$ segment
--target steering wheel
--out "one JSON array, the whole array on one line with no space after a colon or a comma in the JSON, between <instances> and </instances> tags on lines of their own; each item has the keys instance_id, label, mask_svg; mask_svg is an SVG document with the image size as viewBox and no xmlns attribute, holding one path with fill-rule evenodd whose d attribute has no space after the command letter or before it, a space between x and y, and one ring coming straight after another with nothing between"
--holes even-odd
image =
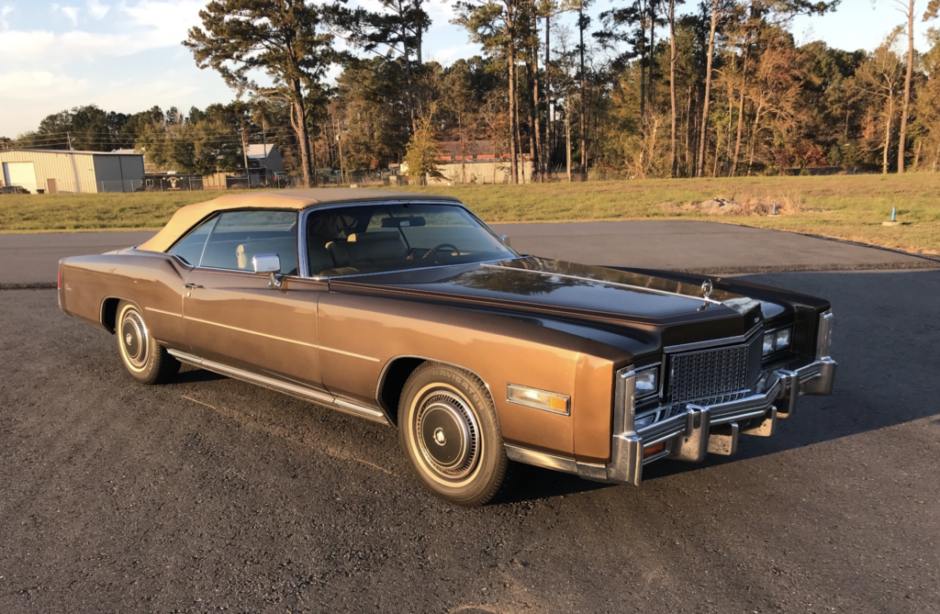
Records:
<instances>
[{"instance_id":1,"label":"steering wheel","mask_svg":"<svg viewBox=\"0 0 940 614\"><path fill-rule=\"evenodd\" d=\"M437 252L439 250L443 248L450 248L453 255L457 256L461 256L459 249L455 246L451 244L447 243L441 243L429 249L421 258L426 258Z\"/></svg>"}]
</instances>

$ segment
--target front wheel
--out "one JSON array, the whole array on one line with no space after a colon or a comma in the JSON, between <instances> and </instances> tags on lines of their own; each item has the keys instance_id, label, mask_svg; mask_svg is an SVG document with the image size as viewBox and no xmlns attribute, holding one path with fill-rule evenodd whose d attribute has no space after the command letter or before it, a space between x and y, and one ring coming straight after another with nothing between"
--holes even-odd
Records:
<instances>
[{"instance_id":1,"label":"front wheel","mask_svg":"<svg viewBox=\"0 0 940 614\"><path fill-rule=\"evenodd\" d=\"M400 441L421 484L438 497L457 504L469 506L483 505L495 496L503 483L508 463L493 401L481 380L469 372L446 365L425 362L410 376L404 387L399 408L399 425Z\"/></svg>"},{"instance_id":2,"label":"front wheel","mask_svg":"<svg viewBox=\"0 0 940 614\"><path fill-rule=\"evenodd\" d=\"M122 361L129 374L138 381L145 384L159 384L171 381L179 371L180 363L163 348L150 334L140 310L135 304L123 300L118 306L115 333Z\"/></svg>"}]
</instances>

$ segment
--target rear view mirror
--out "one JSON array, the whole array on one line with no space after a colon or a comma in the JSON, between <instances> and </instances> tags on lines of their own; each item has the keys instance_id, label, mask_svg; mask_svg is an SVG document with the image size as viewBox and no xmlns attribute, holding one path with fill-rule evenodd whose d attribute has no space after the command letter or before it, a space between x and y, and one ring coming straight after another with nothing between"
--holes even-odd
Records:
<instances>
[{"instance_id":1,"label":"rear view mirror","mask_svg":"<svg viewBox=\"0 0 940 614\"><path fill-rule=\"evenodd\" d=\"M409 217L389 218L383 218L381 224L383 228L419 227L427 225L424 217L418 216L407 216Z\"/></svg>"},{"instance_id":2,"label":"rear view mirror","mask_svg":"<svg viewBox=\"0 0 940 614\"><path fill-rule=\"evenodd\" d=\"M281 269L280 260L278 254L261 254L253 256L252 261L253 269L256 274L270 274L270 279L269 286L273 287L280 288L282 283L279 274Z\"/></svg>"}]
</instances>

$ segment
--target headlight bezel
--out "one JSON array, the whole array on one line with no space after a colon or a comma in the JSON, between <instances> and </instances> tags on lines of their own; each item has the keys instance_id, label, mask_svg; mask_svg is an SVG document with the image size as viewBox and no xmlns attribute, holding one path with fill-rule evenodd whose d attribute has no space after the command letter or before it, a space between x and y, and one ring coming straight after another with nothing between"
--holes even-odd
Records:
<instances>
[{"instance_id":1,"label":"headlight bezel","mask_svg":"<svg viewBox=\"0 0 940 614\"><path fill-rule=\"evenodd\" d=\"M793 342L794 325L788 325L765 330L762 336L762 358L766 359L768 357L790 349Z\"/></svg>"},{"instance_id":2,"label":"headlight bezel","mask_svg":"<svg viewBox=\"0 0 940 614\"><path fill-rule=\"evenodd\" d=\"M635 397L637 401L648 399L659 394L662 388L662 363L658 362L653 364L634 368L635 378ZM643 385L642 382L651 382L651 385L647 386Z\"/></svg>"}]
</instances>

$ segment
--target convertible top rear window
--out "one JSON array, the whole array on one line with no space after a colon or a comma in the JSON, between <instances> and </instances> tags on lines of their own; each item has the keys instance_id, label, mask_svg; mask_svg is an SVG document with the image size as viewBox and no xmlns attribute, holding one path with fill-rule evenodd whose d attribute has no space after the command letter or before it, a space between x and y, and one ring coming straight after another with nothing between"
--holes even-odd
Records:
<instances>
[{"instance_id":1,"label":"convertible top rear window","mask_svg":"<svg viewBox=\"0 0 940 614\"><path fill-rule=\"evenodd\" d=\"M463 264L517 256L495 234L463 208L458 206L417 203L362 205L315 210L308 215L306 229L307 249L311 275L332 276L400 270L447 264Z\"/></svg>"}]
</instances>

